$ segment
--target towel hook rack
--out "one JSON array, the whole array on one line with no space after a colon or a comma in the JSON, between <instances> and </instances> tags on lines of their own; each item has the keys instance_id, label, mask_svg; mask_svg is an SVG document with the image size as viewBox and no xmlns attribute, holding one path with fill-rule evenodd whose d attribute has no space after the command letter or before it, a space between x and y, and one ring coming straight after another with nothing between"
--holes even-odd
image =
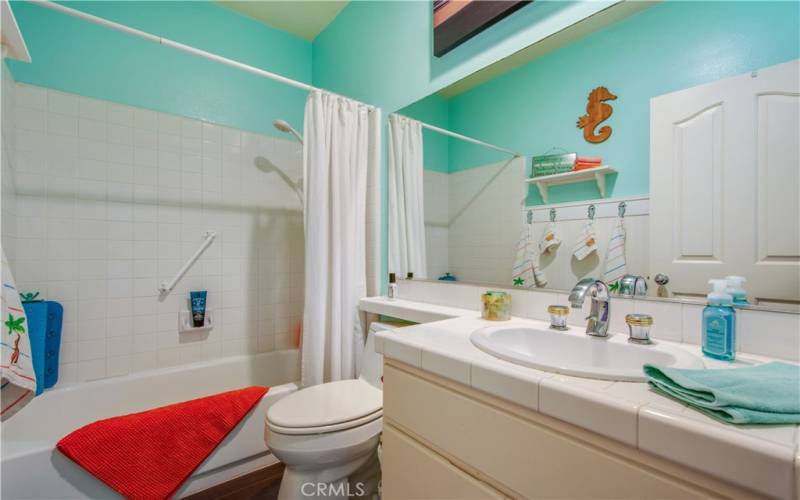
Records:
<instances>
[{"instance_id":1,"label":"towel hook rack","mask_svg":"<svg viewBox=\"0 0 800 500\"><path fill-rule=\"evenodd\" d=\"M619 203L618 208L618 215L621 219L625 216L626 210L626 202L623 201Z\"/></svg>"},{"instance_id":2,"label":"towel hook rack","mask_svg":"<svg viewBox=\"0 0 800 500\"><path fill-rule=\"evenodd\" d=\"M550 222L555 222L556 216L556 210L555 208L551 208L549 214L549 218Z\"/></svg>"},{"instance_id":3,"label":"towel hook rack","mask_svg":"<svg viewBox=\"0 0 800 500\"><path fill-rule=\"evenodd\" d=\"M595 214L596 208L594 204L590 204L588 208L588 216L589 220L593 220L595 216Z\"/></svg>"}]
</instances>

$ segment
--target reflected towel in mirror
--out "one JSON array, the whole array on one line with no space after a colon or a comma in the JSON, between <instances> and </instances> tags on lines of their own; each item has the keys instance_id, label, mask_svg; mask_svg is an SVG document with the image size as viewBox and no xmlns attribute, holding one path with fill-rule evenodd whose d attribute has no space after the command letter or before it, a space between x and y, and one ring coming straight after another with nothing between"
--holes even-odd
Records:
<instances>
[{"instance_id":1,"label":"reflected towel in mirror","mask_svg":"<svg viewBox=\"0 0 800 500\"><path fill-rule=\"evenodd\" d=\"M618 217L609 242L608 250L606 254L603 280L613 289L617 289L614 285L627 273L625 247L626 241L626 232L624 224L624 218Z\"/></svg>"},{"instance_id":2,"label":"reflected towel in mirror","mask_svg":"<svg viewBox=\"0 0 800 500\"><path fill-rule=\"evenodd\" d=\"M556 234L555 222L550 221L548 224L539 242L539 248L540 254L550 253L555 251L561 243L561 241Z\"/></svg>"},{"instance_id":3,"label":"reflected towel in mirror","mask_svg":"<svg viewBox=\"0 0 800 500\"><path fill-rule=\"evenodd\" d=\"M519 288L534 288L546 286L547 282L545 274L539 267L538 257L534 249L534 244L532 232L532 225L523 221L521 234L517 244L514 266L512 273L512 286Z\"/></svg>"},{"instance_id":4,"label":"reflected towel in mirror","mask_svg":"<svg viewBox=\"0 0 800 500\"><path fill-rule=\"evenodd\" d=\"M590 219L584 225L581 231L581 235L579 239L576 243L573 249L573 254L577 260L582 260L584 259L597 250L596 235L593 223Z\"/></svg>"}]
</instances>

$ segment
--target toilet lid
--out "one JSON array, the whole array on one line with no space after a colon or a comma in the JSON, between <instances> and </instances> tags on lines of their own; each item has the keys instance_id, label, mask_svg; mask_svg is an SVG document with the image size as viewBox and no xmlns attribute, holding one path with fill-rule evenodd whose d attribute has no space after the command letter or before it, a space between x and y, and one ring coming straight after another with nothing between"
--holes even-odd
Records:
<instances>
[{"instance_id":1,"label":"toilet lid","mask_svg":"<svg viewBox=\"0 0 800 500\"><path fill-rule=\"evenodd\" d=\"M359 379L326 383L303 389L280 400L268 410L267 419L270 424L284 428L311 428L331 426L350 421L358 420L376 413L382 409L382 391Z\"/></svg>"}]
</instances>

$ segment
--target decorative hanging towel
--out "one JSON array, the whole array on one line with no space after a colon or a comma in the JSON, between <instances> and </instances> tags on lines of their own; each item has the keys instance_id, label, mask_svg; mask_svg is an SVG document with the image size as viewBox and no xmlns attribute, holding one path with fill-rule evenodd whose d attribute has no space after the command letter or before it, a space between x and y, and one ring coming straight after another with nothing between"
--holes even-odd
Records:
<instances>
[{"instance_id":1,"label":"decorative hanging towel","mask_svg":"<svg viewBox=\"0 0 800 500\"><path fill-rule=\"evenodd\" d=\"M15 413L32 399L36 391L36 378L32 361L30 343L28 335L27 319L7 260L4 251L0 251L2 255L2 266L0 270L0 277L2 281L2 293L0 297L3 322L0 346L0 420L5 420Z\"/></svg>"},{"instance_id":2,"label":"decorative hanging towel","mask_svg":"<svg viewBox=\"0 0 800 500\"><path fill-rule=\"evenodd\" d=\"M531 233L532 225L523 221L521 235L518 241L514 266L512 274L512 283L514 287L528 288L544 287L547 283L547 279L543 271L539 268L538 259L534 249L533 237Z\"/></svg>"},{"instance_id":3,"label":"decorative hanging towel","mask_svg":"<svg viewBox=\"0 0 800 500\"><path fill-rule=\"evenodd\" d=\"M555 226L555 222L551 221L548 224L539 242L539 248L540 254L550 253L556 250L561 243L561 242L556 233Z\"/></svg>"},{"instance_id":4,"label":"decorative hanging towel","mask_svg":"<svg viewBox=\"0 0 800 500\"><path fill-rule=\"evenodd\" d=\"M596 236L592 220L588 220L584 225L581 231L581 237L575 245L573 250L573 254L578 261L584 259L597 250Z\"/></svg>"},{"instance_id":5,"label":"decorative hanging towel","mask_svg":"<svg viewBox=\"0 0 800 500\"><path fill-rule=\"evenodd\" d=\"M613 230L605 260L605 265L604 280L609 286L611 290L617 291L619 287L619 281L627 273L625 248L626 242L626 234L623 217L619 217Z\"/></svg>"}]
</instances>

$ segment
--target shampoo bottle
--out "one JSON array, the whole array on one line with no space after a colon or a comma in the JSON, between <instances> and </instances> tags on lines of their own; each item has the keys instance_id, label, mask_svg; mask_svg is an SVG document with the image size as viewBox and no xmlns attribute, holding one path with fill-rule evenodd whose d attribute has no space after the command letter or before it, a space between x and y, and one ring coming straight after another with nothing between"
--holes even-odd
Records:
<instances>
[{"instance_id":1,"label":"shampoo bottle","mask_svg":"<svg viewBox=\"0 0 800 500\"><path fill-rule=\"evenodd\" d=\"M396 276L394 272L389 274L388 297L390 300L394 300L397 295L397 291Z\"/></svg>"},{"instance_id":2,"label":"shampoo bottle","mask_svg":"<svg viewBox=\"0 0 800 500\"><path fill-rule=\"evenodd\" d=\"M726 292L728 282L724 279L713 279L709 281L714 290L708 294L708 305L703 309L702 332L702 350L704 355L716 359L730 361L734 359L735 353L735 312L731 295Z\"/></svg>"},{"instance_id":3,"label":"shampoo bottle","mask_svg":"<svg viewBox=\"0 0 800 500\"><path fill-rule=\"evenodd\" d=\"M743 277L739 276L726 276L727 286L726 293L731 295L734 306L748 304L747 294L743 287L743 283L747 280Z\"/></svg>"},{"instance_id":4,"label":"shampoo bottle","mask_svg":"<svg viewBox=\"0 0 800 500\"><path fill-rule=\"evenodd\" d=\"M196 328L200 328L205 326L206 303L207 293L206 291L190 291L190 301L193 325Z\"/></svg>"}]
</instances>

